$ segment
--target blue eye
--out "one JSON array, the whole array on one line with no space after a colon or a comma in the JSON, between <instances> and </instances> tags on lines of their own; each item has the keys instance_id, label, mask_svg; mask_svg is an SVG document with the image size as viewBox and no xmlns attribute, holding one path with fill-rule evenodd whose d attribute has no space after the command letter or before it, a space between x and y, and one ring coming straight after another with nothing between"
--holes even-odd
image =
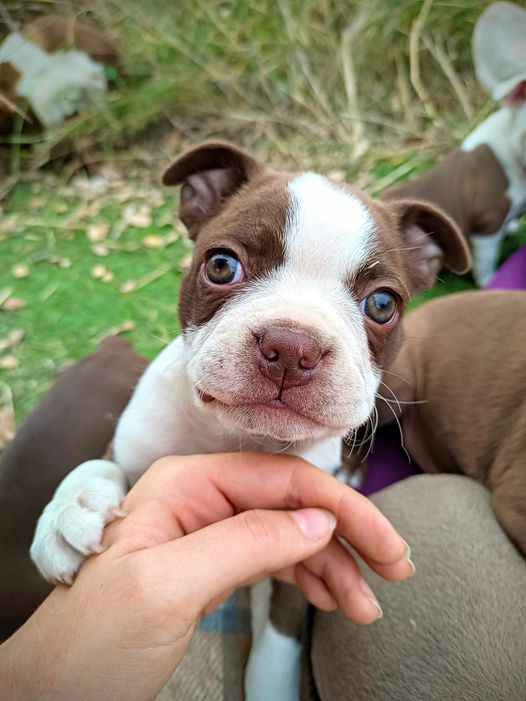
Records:
<instances>
[{"instance_id":1,"label":"blue eye","mask_svg":"<svg viewBox=\"0 0 526 701\"><path fill-rule=\"evenodd\" d=\"M394 318L397 310L397 298L391 293L385 290L381 290L373 293L364 299L360 304L360 308L363 313L374 321L379 324L386 324Z\"/></svg>"},{"instance_id":2,"label":"blue eye","mask_svg":"<svg viewBox=\"0 0 526 701\"><path fill-rule=\"evenodd\" d=\"M219 251L212 254L206 261L204 270L206 279L213 284L222 285L234 284L240 282L244 276L243 268L240 262L232 252L228 251Z\"/></svg>"}]
</instances>

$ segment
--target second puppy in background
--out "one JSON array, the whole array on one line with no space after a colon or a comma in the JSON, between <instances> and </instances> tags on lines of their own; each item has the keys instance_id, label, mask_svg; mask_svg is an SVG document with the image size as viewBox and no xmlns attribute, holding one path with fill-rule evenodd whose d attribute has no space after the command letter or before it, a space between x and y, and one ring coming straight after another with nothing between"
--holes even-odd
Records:
<instances>
[{"instance_id":1,"label":"second puppy in background","mask_svg":"<svg viewBox=\"0 0 526 701\"><path fill-rule=\"evenodd\" d=\"M526 358L526 291L476 291L442 297L418 308L404 319L405 341L389 373L384 376L377 406L381 423L390 423L395 413L401 422L405 448L423 471L432 473L443 472L462 473L484 483L491 492L491 500L495 515L512 540L526 556Z\"/></svg>"}]
</instances>

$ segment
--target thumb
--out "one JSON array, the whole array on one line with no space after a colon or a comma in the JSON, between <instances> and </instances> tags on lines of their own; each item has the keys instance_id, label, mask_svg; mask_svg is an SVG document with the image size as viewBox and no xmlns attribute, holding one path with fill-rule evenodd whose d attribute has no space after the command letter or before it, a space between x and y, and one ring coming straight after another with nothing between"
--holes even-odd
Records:
<instances>
[{"instance_id":1,"label":"thumb","mask_svg":"<svg viewBox=\"0 0 526 701\"><path fill-rule=\"evenodd\" d=\"M316 508L307 508L295 511L250 510L210 525L181 538L153 548L165 571L178 573L174 605L179 609L198 616L210 602L228 590L236 588L245 582L268 574L302 561L324 548L330 540L336 525L336 519L331 512Z\"/></svg>"}]
</instances>

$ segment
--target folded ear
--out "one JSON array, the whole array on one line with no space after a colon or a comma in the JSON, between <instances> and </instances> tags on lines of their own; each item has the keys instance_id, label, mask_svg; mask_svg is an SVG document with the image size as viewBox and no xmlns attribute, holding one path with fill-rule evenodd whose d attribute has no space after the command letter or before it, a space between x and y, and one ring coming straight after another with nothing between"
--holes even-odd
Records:
<instances>
[{"instance_id":1,"label":"folded ear","mask_svg":"<svg viewBox=\"0 0 526 701\"><path fill-rule=\"evenodd\" d=\"M219 212L223 203L253 177L264 170L264 166L248 154L232 145L220 142L216 143L205 143L184 154L167 168L163 176L163 185L182 185L180 199L180 217L187 228L191 238L195 239L204 221Z\"/></svg>"},{"instance_id":2,"label":"folded ear","mask_svg":"<svg viewBox=\"0 0 526 701\"><path fill-rule=\"evenodd\" d=\"M440 269L444 267L458 274L466 273L471 268L471 256L466 240L455 222L441 210L430 203L406 200L389 202L395 209L399 223L399 228L405 244L404 256L413 285L414 293L430 288L434 283Z\"/></svg>"}]
</instances>

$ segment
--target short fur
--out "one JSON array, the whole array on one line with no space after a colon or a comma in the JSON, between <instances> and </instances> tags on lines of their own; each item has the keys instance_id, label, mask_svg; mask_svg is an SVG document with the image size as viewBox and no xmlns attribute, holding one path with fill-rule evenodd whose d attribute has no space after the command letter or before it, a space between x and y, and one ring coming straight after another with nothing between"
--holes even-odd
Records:
<instances>
[{"instance_id":1,"label":"short fur","mask_svg":"<svg viewBox=\"0 0 526 701\"><path fill-rule=\"evenodd\" d=\"M409 182L389 189L383 196L387 200L400 198L415 197L434 203L448 213L458 225L466 238L470 240L473 250L473 273L480 287L486 285L496 270L501 242L510 221L518 217L526 211L526 101L519 95L511 102L503 106L484 121L466 138L461 147L450 152L432 169Z\"/></svg>"},{"instance_id":2,"label":"short fur","mask_svg":"<svg viewBox=\"0 0 526 701\"><path fill-rule=\"evenodd\" d=\"M394 363L384 377L377 406L381 422L391 422L395 413L401 420L405 449L425 472L459 472L475 479L490 488L492 506L503 528L526 556L526 365L524 351L526 344L526 291L477 291L445 296L420 307L404 319L405 341Z\"/></svg>"}]
</instances>

